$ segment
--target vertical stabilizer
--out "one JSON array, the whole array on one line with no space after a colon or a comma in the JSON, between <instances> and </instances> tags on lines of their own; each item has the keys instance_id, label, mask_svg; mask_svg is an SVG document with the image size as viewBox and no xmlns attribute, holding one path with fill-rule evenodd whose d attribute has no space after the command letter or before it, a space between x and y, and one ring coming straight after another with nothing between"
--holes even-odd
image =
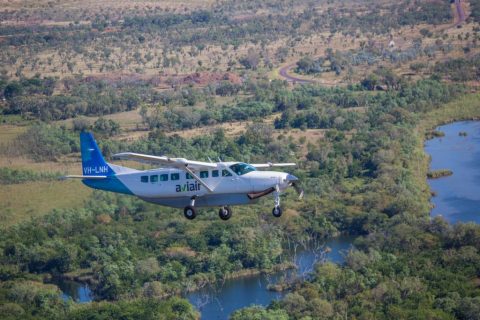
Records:
<instances>
[{"instance_id":1,"label":"vertical stabilizer","mask_svg":"<svg viewBox=\"0 0 480 320\"><path fill-rule=\"evenodd\" d=\"M82 160L82 172L84 176L97 176L102 175L107 176L114 175L115 173L106 161L105 161L95 140L92 133L86 132L81 132L80 135L81 152Z\"/></svg>"}]
</instances>

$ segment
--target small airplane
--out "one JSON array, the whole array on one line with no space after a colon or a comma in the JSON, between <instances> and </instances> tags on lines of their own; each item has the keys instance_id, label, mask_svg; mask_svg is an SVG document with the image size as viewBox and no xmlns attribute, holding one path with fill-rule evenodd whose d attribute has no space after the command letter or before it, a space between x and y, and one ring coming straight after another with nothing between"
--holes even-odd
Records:
<instances>
[{"instance_id":1,"label":"small airplane","mask_svg":"<svg viewBox=\"0 0 480 320\"><path fill-rule=\"evenodd\" d=\"M191 220L196 218L196 207L220 207L219 214L221 219L228 220L232 214L231 205L242 205L251 204L261 197L273 193L274 197L274 207L271 213L276 217L283 215L280 206L280 193L291 186L298 192L300 200L304 195L298 184L299 178L287 173L274 171L257 171L261 168L295 166L295 163L283 163L249 164L241 162L207 162L193 161L182 158L172 158L164 156L156 156L127 152L113 155L113 159L129 160L161 166L160 168L143 171L108 163L104 159L92 134L87 132L81 132L80 138L83 175L68 175L63 178L80 178L84 184L91 188L138 196L143 200L160 205L178 208L184 208L184 216Z\"/></svg>"}]
</instances>

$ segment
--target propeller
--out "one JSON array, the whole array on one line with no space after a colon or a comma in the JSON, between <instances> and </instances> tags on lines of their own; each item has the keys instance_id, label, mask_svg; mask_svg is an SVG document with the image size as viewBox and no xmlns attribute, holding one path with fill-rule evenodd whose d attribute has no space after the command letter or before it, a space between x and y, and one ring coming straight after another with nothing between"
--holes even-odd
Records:
<instances>
[{"instance_id":1,"label":"propeller","mask_svg":"<svg viewBox=\"0 0 480 320\"><path fill-rule=\"evenodd\" d=\"M300 187L298 182L294 182L293 181L292 186L295 190L297 192L299 200L303 199L304 195L304 190Z\"/></svg>"},{"instance_id":2,"label":"propeller","mask_svg":"<svg viewBox=\"0 0 480 320\"><path fill-rule=\"evenodd\" d=\"M295 176L290 174L289 173L286 180L290 183L288 184L293 187L297 193L300 200L303 198L304 194L304 190L301 188L299 179Z\"/></svg>"}]
</instances>

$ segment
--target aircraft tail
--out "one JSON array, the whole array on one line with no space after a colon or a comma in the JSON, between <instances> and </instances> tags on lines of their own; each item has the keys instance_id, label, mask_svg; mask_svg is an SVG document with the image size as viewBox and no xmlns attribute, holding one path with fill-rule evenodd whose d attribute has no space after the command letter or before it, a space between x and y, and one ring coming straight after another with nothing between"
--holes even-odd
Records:
<instances>
[{"instance_id":1,"label":"aircraft tail","mask_svg":"<svg viewBox=\"0 0 480 320\"><path fill-rule=\"evenodd\" d=\"M81 132L80 135L81 155L82 159L82 172L84 176L110 176L115 175L115 172L109 164L105 160L94 138L92 133L86 132Z\"/></svg>"}]
</instances>

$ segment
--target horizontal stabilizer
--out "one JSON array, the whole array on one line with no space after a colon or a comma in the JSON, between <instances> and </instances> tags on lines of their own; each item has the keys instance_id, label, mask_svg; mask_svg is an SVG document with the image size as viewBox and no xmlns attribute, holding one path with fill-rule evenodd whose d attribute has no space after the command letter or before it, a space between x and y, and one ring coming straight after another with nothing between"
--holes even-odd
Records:
<instances>
[{"instance_id":1,"label":"horizontal stabilizer","mask_svg":"<svg viewBox=\"0 0 480 320\"><path fill-rule=\"evenodd\" d=\"M61 180L72 179L85 179L96 180L105 179L108 177L106 176L93 176L75 175L69 175L61 177Z\"/></svg>"}]
</instances>

